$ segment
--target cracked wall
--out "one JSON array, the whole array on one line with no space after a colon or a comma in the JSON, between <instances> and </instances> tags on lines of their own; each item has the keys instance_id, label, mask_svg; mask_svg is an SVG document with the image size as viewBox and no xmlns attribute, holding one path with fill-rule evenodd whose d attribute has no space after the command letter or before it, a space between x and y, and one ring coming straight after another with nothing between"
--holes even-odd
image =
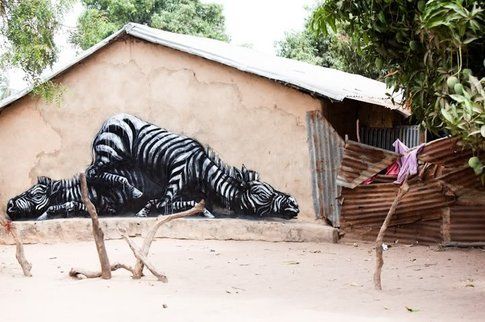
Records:
<instances>
[{"instance_id":1,"label":"cracked wall","mask_svg":"<svg viewBox=\"0 0 485 322\"><path fill-rule=\"evenodd\" d=\"M320 101L298 91L269 80L191 55L131 38L125 38L110 44L55 79L68 87L60 107L30 97L26 97L14 103L0 114L0 147L2 154L0 161L0 202L3 207L7 199L25 190L33 183L37 175L46 175L55 178L66 178L84 170L91 160L91 142L103 121L110 116L119 112L128 112L172 131L185 134L213 147L227 163L237 166L245 165L260 172L263 180L268 182L278 189L294 195L300 204L300 219L313 220L315 216L312 204L311 177L305 121L306 111L321 109Z\"/></svg>"}]
</instances>

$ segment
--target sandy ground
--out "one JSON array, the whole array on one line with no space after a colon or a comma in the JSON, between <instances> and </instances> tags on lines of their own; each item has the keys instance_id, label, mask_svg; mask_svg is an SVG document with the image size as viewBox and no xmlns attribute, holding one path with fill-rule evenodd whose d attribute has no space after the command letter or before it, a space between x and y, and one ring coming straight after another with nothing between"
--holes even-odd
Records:
<instances>
[{"instance_id":1,"label":"sandy ground","mask_svg":"<svg viewBox=\"0 0 485 322\"><path fill-rule=\"evenodd\" d=\"M386 251L383 278L384 291L378 292L373 289L372 278L374 259L370 244L329 244L171 240L156 240L152 247L150 258L155 265L168 276L169 282L165 284L158 282L150 274L141 280L132 280L126 272L116 271L112 280L73 280L66 275L71 266L95 269L97 265L95 246L92 242L46 245L26 245L26 254L34 265L32 278L24 278L15 260L13 246L0 246L0 322L51 321L232 321L384 321L485 321L485 251L478 249L449 249L440 252L436 247L416 247L398 246ZM107 241L108 249L112 262L119 261L132 264L134 260L124 241Z\"/></svg>"}]
</instances>

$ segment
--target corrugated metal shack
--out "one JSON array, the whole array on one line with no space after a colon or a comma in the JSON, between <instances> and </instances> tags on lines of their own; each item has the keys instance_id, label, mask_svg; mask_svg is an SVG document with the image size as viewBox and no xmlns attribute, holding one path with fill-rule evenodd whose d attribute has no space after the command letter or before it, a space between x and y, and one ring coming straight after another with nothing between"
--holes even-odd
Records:
<instances>
[{"instance_id":1,"label":"corrugated metal shack","mask_svg":"<svg viewBox=\"0 0 485 322\"><path fill-rule=\"evenodd\" d=\"M417 175L408 179L410 190L400 202L386 233L386 240L390 242L415 243L415 242L427 244L438 243L448 244L485 242L485 190L479 179L466 163L472 152L463 149L455 138L444 138L426 144L418 157L419 171ZM374 241L400 186L392 182L396 179L378 173L394 162L400 156L395 153L353 141L346 141L343 156L337 179L338 184L343 187L340 199L341 205L340 228L348 238ZM371 176L375 180L369 184L362 183Z\"/></svg>"}]
</instances>

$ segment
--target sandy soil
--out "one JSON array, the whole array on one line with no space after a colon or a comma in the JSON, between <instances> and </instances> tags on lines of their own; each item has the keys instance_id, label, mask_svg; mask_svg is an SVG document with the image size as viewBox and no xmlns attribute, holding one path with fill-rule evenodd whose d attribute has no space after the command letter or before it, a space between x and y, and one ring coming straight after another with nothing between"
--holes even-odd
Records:
<instances>
[{"instance_id":1,"label":"sandy soil","mask_svg":"<svg viewBox=\"0 0 485 322\"><path fill-rule=\"evenodd\" d=\"M340 244L288 243L174 240L158 240L152 245L151 258L153 263L168 275L169 283L162 284L149 275L138 281L132 280L126 272L118 271L111 280L73 280L66 275L71 266L94 269L98 266L94 243L87 242L47 245L26 245L26 254L34 265L32 278L24 278L15 260L13 246L0 246L0 322L39 321L225 321L352 321L485 321L485 251L478 249L449 249L441 252L435 247L416 247L398 246L386 251L383 278L384 291L378 292L373 289L372 278L374 259L370 244ZM112 262L134 263L125 241L108 241L107 245Z\"/></svg>"}]
</instances>

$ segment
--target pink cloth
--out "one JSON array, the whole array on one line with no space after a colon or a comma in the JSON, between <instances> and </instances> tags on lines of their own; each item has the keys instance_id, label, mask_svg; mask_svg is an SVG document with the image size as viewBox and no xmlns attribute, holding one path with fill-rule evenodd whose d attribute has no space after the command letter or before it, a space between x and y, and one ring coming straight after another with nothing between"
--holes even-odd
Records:
<instances>
[{"instance_id":1,"label":"pink cloth","mask_svg":"<svg viewBox=\"0 0 485 322\"><path fill-rule=\"evenodd\" d=\"M397 159L394 163L387 167L386 174L386 175L391 176L397 177L399 173L400 169L400 166L398 161Z\"/></svg>"},{"instance_id":2,"label":"pink cloth","mask_svg":"<svg viewBox=\"0 0 485 322\"><path fill-rule=\"evenodd\" d=\"M424 144L422 144L417 147L410 149L403 143L398 139L393 143L396 153L403 155L398 161L398 163L400 168L397 180L393 183L398 184L402 184L405 179L410 175L415 175L418 171L418 164L417 157L418 153L420 153L424 146Z\"/></svg>"}]
</instances>

